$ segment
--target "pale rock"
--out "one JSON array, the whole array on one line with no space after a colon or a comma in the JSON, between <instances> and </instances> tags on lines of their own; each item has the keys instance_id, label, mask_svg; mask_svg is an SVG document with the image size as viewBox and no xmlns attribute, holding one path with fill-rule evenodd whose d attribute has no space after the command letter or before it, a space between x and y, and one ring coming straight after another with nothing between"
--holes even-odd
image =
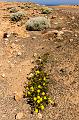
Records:
<instances>
[{"instance_id":1,"label":"pale rock","mask_svg":"<svg viewBox=\"0 0 79 120\"><path fill-rule=\"evenodd\" d=\"M17 55L20 56L23 54L20 52L18 52Z\"/></svg>"},{"instance_id":2,"label":"pale rock","mask_svg":"<svg viewBox=\"0 0 79 120\"><path fill-rule=\"evenodd\" d=\"M23 71L21 70L20 68L19 72Z\"/></svg>"},{"instance_id":3,"label":"pale rock","mask_svg":"<svg viewBox=\"0 0 79 120\"><path fill-rule=\"evenodd\" d=\"M58 36L60 36L65 33L63 31L59 31L58 34Z\"/></svg>"},{"instance_id":4,"label":"pale rock","mask_svg":"<svg viewBox=\"0 0 79 120\"><path fill-rule=\"evenodd\" d=\"M19 41L17 40L16 38L15 42Z\"/></svg>"},{"instance_id":5,"label":"pale rock","mask_svg":"<svg viewBox=\"0 0 79 120\"><path fill-rule=\"evenodd\" d=\"M48 16L44 16L47 18L48 18Z\"/></svg>"},{"instance_id":6,"label":"pale rock","mask_svg":"<svg viewBox=\"0 0 79 120\"><path fill-rule=\"evenodd\" d=\"M30 37L30 34L27 34L26 37Z\"/></svg>"},{"instance_id":7,"label":"pale rock","mask_svg":"<svg viewBox=\"0 0 79 120\"><path fill-rule=\"evenodd\" d=\"M30 73L28 77L29 77L29 78L33 76L33 73Z\"/></svg>"},{"instance_id":8,"label":"pale rock","mask_svg":"<svg viewBox=\"0 0 79 120\"><path fill-rule=\"evenodd\" d=\"M16 47L16 44L14 43L12 43L11 47L14 48Z\"/></svg>"},{"instance_id":9,"label":"pale rock","mask_svg":"<svg viewBox=\"0 0 79 120\"><path fill-rule=\"evenodd\" d=\"M72 19L73 20L76 18L73 16Z\"/></svg>"},{"instance_id":10,"label":"pale rock","mask_svg":"<svg viewBox=\"0 0 79 120\"><path fill-rule=\"evenodd\" d=\"M17 101L21 100L21 99L23 96L23 92L15 92L14 100L15 99Z\"/></svg>"},{"instance_id":11,"label":"pale rock","mask_svg":"<svg viewBox=\"0 0 79 120\"><path fill-rule=\"evenodd\" d=\"M19 112L18 114L17 112L16 119L21 119L23 116L23 112Z\"/></svg>"},{"instance_id":12,"label":"pale rock","mask_svg":"<svg viewBox=\"0 0 79 120\"><path fill-rule=\"evenodd\" d=\"M32 39L36 39L36 37L32 37Z\"/></svg>"},{"instance_id":13,"label":"pale rock","mask_svg":"<svg viewBox=\"0 0 79 120\"><path fill-rule=\"evenodd\" d=\"M5 41L8 41L8 38L5 38Z\"/></svg>"},{"instance_id":14,"label":"pale rock","mask_svg":"<svg viewBox=\"0 0 79 120\"><path fill-rule=\"evenodd\" d=\"M10 61L7 62L10 63Z\"/></svg>"},{"instance_id":15,"label":"pale rock","mask_svg":"<svg viewBox=\"0 0 79 120\"><path fill-rule=\"evenodd\" d=\"M62 30L65 30L67 28L62 28Z\"/></svg>"},{"instance_id":16,"label":"pale rock","mask_svg":"<svg viewBox=\"0 0 79 120\"><path fill-rule=\"evenodd\" d=\"M73 39L70 39L70 42L73 42Z\"/></svg>"},{"instance_id":17,"label":"pale rock","mask_svg":"<svg viewBox=\"0 0 79 120\"><path fill-rule=\"evenodd\" d=\"M37 57L37 53L34 53L33 56L36 57Z\"/></svg>"},{"instance_id":18,"label":"pale rock","mask_svg":"<svg viewBox=\"0 0 79 120\"><path fill-rule=\"evenodd\" d=\"M7 34L7 38L11 37L10 36L10 34Z\"/></svg>"},{"instance_id":19,"label":"pale rock","mask_svg":"<svg viewBox=\"0 0 79 120\"><path fill-rule=\"evenodd\" d=\"M59 23L54 23L56 25Z\"/></svg>"},{"instance_id":20,"label":"pale rock","mask_svg":"<svg viewBox=\"0 0 79 120\"><path fill-rule=\"evenodd\" d=\"M58 18L61 20L63 20L63 18Z\"/></svg>"},{"instance_id":21,"label":"pale rock","mask_svg":"<svg viewBox=\"0 0 79 120\"><path fill-rule=\"evenodd\" d=\"M42 119L42 114L40 113L38 113L38 118L41 119Z\"/></svg>"},{"instance_id":22,"label":"pale rock","mask_svg":"<svg viewBox=\"0 0 79 120\"><path fill-rule=\"evenodd\" d=\"M77 37L77 34L75 34L75 37Z\"/></svg>"},{"instance_id":23,"label":"pale rock","mask_svg":"<svg viewBox=\"0 0 79 120\"><path fill-rule=\"evenodd\" d=\"M43 59L39 59L40 63L42 60Z\"/></svg>"},{"instance_id":24,"label":"pale rock","mask_svg":"<svg viewBox=\"0 0 79 120\"><path fill-rule=\"evenodd\" d=\"M5 76L4 72L2 75L3 79Z\"/></svg>"}]
</instances>

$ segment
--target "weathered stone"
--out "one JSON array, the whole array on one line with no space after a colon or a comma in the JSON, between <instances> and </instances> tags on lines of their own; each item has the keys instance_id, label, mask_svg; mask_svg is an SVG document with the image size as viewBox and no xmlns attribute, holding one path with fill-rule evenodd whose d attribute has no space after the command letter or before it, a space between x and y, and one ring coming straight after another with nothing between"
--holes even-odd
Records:
<instances>
[{"instance_id":1,"label":"weathered stone","mask_svg":"<svg viewBox=\"0 0 79 120\"><path fill-rule=\"evenodd\" d=\"M42 114L40 113L38 113L38 118L41 119L42 119Z\"/></svg>"},{"instance_id":2,"label":"weathered stone","mask_svg":"<svg viewBox=\"0 0 79 120\"><path fill-rule=\"evenodd\" d=\"M5 76L4 72L2 75L3 79Z\"/></svg>"},{"instance_id":3,"label":"weathered stone","mask_svg":"<svg viewBox=\"0 0 79 120\"><path fill-rule=\"evenodd\" d=\"M15 92L14 100L15 99L17 101L21 100L21 99L23 96L23 92Z\"/></svg>"},{"instance_id":4,"label":"weathered stone","mask_svg":"<svg viewBox=\"0 0 79 120\"><path fill-rule=\"evenodd\" d=\"M21 112L17 113L17 115L15 117L15 119L21 119L23 116L23 112Z\"/></svg>"}]
</instances>

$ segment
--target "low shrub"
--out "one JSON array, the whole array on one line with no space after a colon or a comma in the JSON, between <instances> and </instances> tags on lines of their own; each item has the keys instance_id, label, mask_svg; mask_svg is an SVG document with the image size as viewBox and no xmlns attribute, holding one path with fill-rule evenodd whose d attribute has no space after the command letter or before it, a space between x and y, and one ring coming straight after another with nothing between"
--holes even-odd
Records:
<instances>
[{"instance_id":1,"label":"low shrub","mask_svg":"<svg viewBox=\"0 0 79 120\"><path fill-rule=\"evenodd\" d=\"M42 12L40 13L45 14L49 14L53 11L52 10L51 8L42 8Z\"/></svg>"},{"instance_id":2,"label":"low shrub","mask_svg":"<svg viewBox=\"0 0 79 120\"><path fill-rule=\"evenodd\" d=\"M39 31L50 27L51 25L50 24L50 20L44 17L33 17L35 18L30 18L26 23L26 29L28 30L35 31Z\"/></svg>"},{"instance_id":3,"label":"low shrub","mask_svg":"<svg viewBox=\"0 0 79 120\"><path fill-rule=\"evenodd\" d=\"M16 22L21 20L25 15L25 13L21 12L15 12L17 13L12 13L10 17L12 21L16 21Z\"/></svg>"},{"instance_id":4,"label":"low shrub","mask_svg":"<svg viewBox=\"0 0 79 120\"><path fill-rule=\"evenodd\" d=\"M10 11L8 12L12 13L16 13L18 10L14 7L8 10Z\"/></svg>"}]
</instances>

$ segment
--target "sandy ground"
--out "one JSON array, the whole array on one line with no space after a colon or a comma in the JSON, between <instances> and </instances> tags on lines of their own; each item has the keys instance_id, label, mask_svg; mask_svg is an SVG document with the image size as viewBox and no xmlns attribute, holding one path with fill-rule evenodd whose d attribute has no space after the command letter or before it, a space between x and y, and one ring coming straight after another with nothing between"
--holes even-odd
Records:
<instances>
[{"instance_id":1,"label":"sandy ground","mask_svg":"<svg viewBox=\"0 0 79 120\"><path fill-rule=\"evenodd\" d=\"M46 120L79 120L79 7L73 6L63 6L65 7L61 6L52 7L53 9L52 13L47 15L40 14L40 10L33 10L33 8L25 9L21 9L20 5L21 6L24 6L25 3L16 3L0 2L0 120L13 120L17 119L24 120L39 120L37 119ZM30 107L26 102L26 100L22 97L24 88L24 83L27 82L27 75L32 70L30 69L34 67L34 63L32 63L34 59L33 55L37 55L38 56L43 54L47 52L49 52L49 57L47 65L47 68L50 75L51 83L49 87L50 94L53 99L55 100L56 106L49 105L42 113L41 111L42 118L39 118L39 116L35 114L33 116L31 113ZM51 28L43 31L26 31L25 27L25 23L28 19L29 18L34 16L46 16L51 19ZM22 11L26 13L26 17L22 20L16 23L17 22L11 22L10 19L10 14L11 14L7 8L9 7L16 7L18 11ZM9 35L8 39L4 38L3 39L3 35L6 31ZM38 8L36 4L31 6L35 6ZM16 98L16 100L14 100L14 95Z\"/></svg>"}]
</instances>

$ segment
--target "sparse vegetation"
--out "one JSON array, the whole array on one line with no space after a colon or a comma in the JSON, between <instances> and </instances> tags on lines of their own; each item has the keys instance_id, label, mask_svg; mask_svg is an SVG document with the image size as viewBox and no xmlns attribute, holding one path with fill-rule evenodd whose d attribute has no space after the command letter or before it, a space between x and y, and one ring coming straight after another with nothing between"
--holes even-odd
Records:
<instances>
[{"instance_id":1,"label":"sparse vegetation","mask_svg":"<svg viewBox=\"0 0 79 120\"><path fill-rule=\"evenodd\" d=\"M31 105L32 111L32 112L35 111L37 113L42 110L44 110L45 107L50 103L54 103L50 98L48 94L48 90L49 76L44 70L44 66L47 61L47 55L49 54L44 54L44 55L43 59L39 59L36 61L37 65L33 68L31 73L29 74L31 74L30 77L26 78L29 80L28 85L25 86L25 94L24 94L27 99L27 103Z\"/></svg>"},{"instance_id":2,"label":"sparse vegetation","mask_svg":"<svg viewBox=\"0 0 79 120\"><path fill-rule=\"evenodd\" d=\"M50 20L44 17L37 17L29 19L26 23L26 29L29 30L39 31L50 27L51 25L50 24Z\"/></svg>"},{"instance_id":3,"label":"sparse vegetation","mask_svg":"<svg viewBox=\"0 0 79 120\"><path fill-rule=\"evenodd\" d=\"M42 14L50 14L52 11L52 9L47 7L48 8L42 8Z\"/></svg>"},{"instance_id":4,"label":"sparse vegetation","mask_svg":"<svg viewBox=\"0 0 79 120\"><path fill-rule=\"evenodd\" d=\"M10 17L12 21L16 21L17 22L21 20L25 15L25 13L21 12L15 12L17 13L12 13Z\"/></svg>"},{"instance_id":5,"label":"sparse vegetation","mask_svg":"<svg viewBox=\"0 0 79 120\"><path fill-rule=\"evenodd\" d=\"M14 7L8 10L10 11L8 12L12 13L16 13L18 10Z\"/></svg>"}]
</instances>

